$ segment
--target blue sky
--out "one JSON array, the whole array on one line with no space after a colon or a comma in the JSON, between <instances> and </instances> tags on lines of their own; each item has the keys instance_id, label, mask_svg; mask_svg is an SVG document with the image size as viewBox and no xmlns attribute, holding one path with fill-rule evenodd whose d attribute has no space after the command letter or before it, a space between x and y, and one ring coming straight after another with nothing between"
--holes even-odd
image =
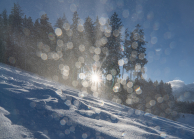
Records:
<instances>
[{"instance_id":1,"label":"blue sky","mask_svg":"<svg viewBox=\"0 0 194 139\"><path fill-rule=\"evenodd\" d=\"M129 32L133 30L136 24L140 24L144 30L145 34L145 39L148 43L145 47L148 49L146 50L148 62L146 66L147 71L145 77L150 78L154 81L157 80L162 80L165 82L171 81L177 79L184 81L187 84L194 82L194 61L194 15L193 17L194 10L193 6L194 2L193 0L156 0L95 0L34 0L0 0L0 9L7 9L9 14L14 2L18 2L22 8L23 12L28 16L32 17L34 21L39 18L42 13L47 13L51 23L54 25L57 18L62 16L64 12L65 13L70 23L72 18L73 11L77 10L80 18L84 20L89 15L94 21L97 15L100 17L105 16L109 17L114 13L112 12L117 12L119 16L122 20L124 28L129 28Z\"/></svg>"}]
</instances>

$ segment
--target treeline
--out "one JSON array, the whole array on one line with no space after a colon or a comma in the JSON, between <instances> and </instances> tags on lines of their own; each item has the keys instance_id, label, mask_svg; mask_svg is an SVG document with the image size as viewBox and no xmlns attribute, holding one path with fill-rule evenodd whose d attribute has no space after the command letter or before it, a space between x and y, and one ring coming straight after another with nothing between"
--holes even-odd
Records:
<instances>
[{"instance_id":1,"label":"treeline","mask_svg":"<svg viewBox=\"0 0 194 139\"><path fill-rule=\"evenodd\" d=\"M125 81L121 79L117 81L116 85L119 81L121 84L121 88L119 91L119 93L114 95L112 101L126 105L136 109L144 111L148 113L151 113L158 116L163 117L174 120L178 117L178 113L176 105L176 100L172 94L172 90L171 85L162 81L158 82L158 81L153 82L150 79L147 81L143 79L138 79L138 77L135 81L131 81L129 80Z\"/></svg>"},{"instance_id":2,"label":"treeline","mask_svg":"<svg viewBox=\"0 0 194 139\"><path fill-rule=\"evenodd\" d=\"M187 102L176 101L176 105L175 103L178 112L181 113L183 113L194 114L194 102L185 101Z\"/></svg>"},{"instance_id":3,"label":"treeline","mask_svg":"<svg viewBox=\"0 0 194 139\"><path fill-rule=\"evenodd\" d=\"M9 15L5 9L0 16L0 44L1 56L0 61L7 64L53 79L53 80L62 82L68 79L68 83L72 84L73 81L80 79L79 74L84 72L85 73L93 71L102 71L104 76L111 74L113 83L116 77L123 77L124 72L131 71L131 79L136 77L141 78L144 66L147 62L145 55L146 49L142 46L146 44L144 40L144 32L142 30L138 24L133 32L129 33L128 29L125 30L124 36L121 35L121 30L123 26L121 20L115 12L110 19L108 19L101 17L99 20L98 16L94 22L89 16L84 21L80 19L77 12L74 12L71 25L64 15L60 18L58 18L54 27L52 27L48 17L46 14L43 15L34 22L32 21L31 17L27 17L22 11L20 5L15 3ZM122 71L120 71L120 67L124 67Z\"/></svg>"},{"instance_id":4,"label":"treeline","mask_svg":"<svg viewBox=\"0 0 194 139\"><path fill-rule=\"evenodd\" d=\"M5 9L0 15L0 62L43 76L52 80L72 86L81 90L82 94L78 94L82 97L88 93L90 93L97 97L101 97L141 110L161 116L173 119L177 116L177 110L175 106L175 100L172 94L172 89L170 84L155 81L155 82L144 80L142 74L145 73L144 65L148 62L146 58L146 52L144 36L144 31L141 29L139 23L133 31L129 33L128 29L126 29L122 36L121 31L123 27L121 20L115 12L109 19L102 17L98 18L98 16L94 22L89 16L84 21L80 19L77 12L73 12L72 24L67 20L65 14L57 20L53 28L46 13L33 22L31 18L26 16L22 11L19 4L14 4L10 14L8 15ZM95 73L98 77L98 82L92 79ZM130 76L124 79L124 73L126 73Z\"/></svg>"}]
</instances>

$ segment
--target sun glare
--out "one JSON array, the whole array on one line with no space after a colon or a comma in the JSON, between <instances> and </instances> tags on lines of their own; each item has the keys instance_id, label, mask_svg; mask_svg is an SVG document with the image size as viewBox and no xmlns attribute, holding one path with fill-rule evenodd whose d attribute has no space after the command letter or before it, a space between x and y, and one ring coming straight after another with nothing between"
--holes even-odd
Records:
<instances>
[{"instance_id":1,"label":"sun glare","mask_svg":"<svg viewBox=\"0 0 194 139\"><path fill-rule=\"evenodd\" d=\"M100 80L98 75L97 74L93 74L91 77L92 82L98 83Z\"/></svg>"},{"instance_id":2,"label":"sun glare","mask_svg":"<svg viewBox=\"0 0 194 139\"><path fill-rule=\"evenodd\" d=\"M91 71L90 76L89 74L89 79L92 84L97 84L95 85L100 84L101 80L102 73L99 71Z\"/></svg>"}]
</instances>

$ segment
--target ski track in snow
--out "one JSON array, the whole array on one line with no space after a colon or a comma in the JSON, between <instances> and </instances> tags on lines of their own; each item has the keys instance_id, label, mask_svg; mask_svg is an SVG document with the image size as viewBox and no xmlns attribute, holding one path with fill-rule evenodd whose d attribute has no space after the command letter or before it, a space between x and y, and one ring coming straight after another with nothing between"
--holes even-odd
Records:
<instances>
[{"instance_id":1,"label":"ski track in snow","mask_svg":"<svg viewBox=\"0 0 194 139\"><path fill-rule=\"evenodd\" d=\"M194 127L160 117L124 106L105 100L100 99L89 95L83 98L78 95L79 91L63 85L56 83L47 80L32 74L24 72L15 68L12 68L3 64L0 64L0 135L0 139L23 139L21 138L30 139L56 139L60 138L95 139L112 139L116 138L125 139L142 139L147 138L152 139L172 138L176 139L180 138L189 139L194 138Z\"/></svg>"}]
</instances>

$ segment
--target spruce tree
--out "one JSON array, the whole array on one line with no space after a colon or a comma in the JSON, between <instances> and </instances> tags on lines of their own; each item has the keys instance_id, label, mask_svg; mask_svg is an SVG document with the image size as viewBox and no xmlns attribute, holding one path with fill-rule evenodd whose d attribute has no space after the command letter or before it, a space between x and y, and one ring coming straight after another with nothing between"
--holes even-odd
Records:
<instances>
[{"instance_id":1,"label":"spruce tree","mask_svg":"<svg viewBox=\"0 0 194 139\"><path fill-rule=\"evenodd\" d=\"M12 46L8 45L8 37L11 37L9 36L10 34L10 30L8 26L8 18L7 11L6 9L4 10L3 11L1 15L2 15L1 31L2 32L1 35L2 35L1 38L1 47L2 53L1 51L2 56L1 54L2 58L1 56L2 59L2 63L3 62L7 64L11 64L9 62L9 58L11 47Z\"/></svg>"},{"instance_id":2,"label":"spruce tree","mask_svg":"<svg viewBox=\"0 0 194 139\"><path fill-rule=\"evenodd\" d=\"M91 18L89 17L87 17L84 24L85 34L85 36L87 40L86 40L89 46L93 46L94 44L95 39L94 30L94 25Z\"/></svg>"},{"instance_id":3,"label":"spruce tree","mask_svg":"<svg viewBox=\"0 0 194 139\"><path fill-rule=\"evenodd\" d=\"M14 65L20 68L22 68L23 64L23 57L24 56L20 55L20 51L22 51L22 47L21 49L22 43L22 27L23 13L20 6L19 5L14 3L14 5L12 9L11 10L11 14L9 16L9 27L11 28L8 28L9 32L8 30L9 34L7 40L10 45L11 43L13 44L6 47L11 47L8 50L7 57L10 57L14 59Z\"/></svg>"},{"instance_id":4,"label":"spruce tree","mask_svg":"<svg viewBox=\"0 0 194 139\"><path fill-rule=\"evenodd\" d=\"M106 45L103 47L106 47L108 50L108 56L107 56L105 61L102 65L102 71L103 71L105 75L110 74L114 75L113 76L112 83L112 88L115 81L116 75L117 77L120 73L120 69L118 63L118 61L122 58L121 49L120 51L120 46L122 41L121 38L121 34L120 32L122 27L122 23L120 18L118 18L118 14L116 12L111 16L110 20L110 24L107 23L106 27L105 32L105 36L107 36L108 41ZM110 36L110 38L106 33L110 33L109 32L111 33Z\"/></svg>"},{"instance_id":5,"label":"spruce tree","mask_svg":"<svg viewBox=\"0 0 194 139\"><path fill-rule=\"evenodd\" d=\"M41 26L40 25L39 19L36 19L34 25L34 40L36 41L36 45L40 40L41 42L40 30Z\"/></svg>"},{"instance_id":6,"label":"spruce tree","mask_svg":"<svg viewBox=\"0 0 194 139\"><path fill-rule=\"evenodd\" d=\"M11 14L9 16L9 23L12 27L13 30L20 30L22 26L22 21L23 19L22 18L24 14L23 13L19 4L14 3L14 5L11 11Z\"/></svg>"},{"instance_id":7,"label":"spruce tree","mask_svg":"<svg viewBox=\"0 0 194 139\"><path fill-rule=\"evenodd\" d=\"M56 22L55 27L56 29L60 29L62 32L62 34L61 35L56 37L56 49L57 53L61 53L63 55L58 61L57 63L56 61L56 66L61 64L70 66L70 56L71 50L68 50L67 44L69 43L67 42L71 42L71 37L73 36L69 34L71 33L69 33L71 29L70 30L70 25L67 19L66 18L65 14L63 14L63 17L58 18ZM63 70L61 70L61 72L56 74L60 74L59 77L59 79L63 81L64 84L64 79L67 80L67 76L64 77L63 74ZM61 78L61 73L62 75L63 78ZM58 68L57 72L59 70ZM71 77L71 75L68 76Z\"/></svg>"},{"instance_id":8,"label":"spruce tree","mask_svg":"<svg viewBox=\"0 0 194 139\"><path fill-rule=\"evenodd\" d=\"M72 26L71 24L71 29L72 33L71 38L69 42L72 46L70 47L74 47L69 50L70 52L68 53L68 57L69 65L71 70L70 75L71 81L79 79L78 78L78 74L79 68L81 68L80 62L78 62L79 55L80 57L79 45L81 45L81 39L80 41L81 34L78 30L79 21L79 17L77 12L78 11L74 12L72 22L73 20ZM78 63L76 64L77 61Z\"/></svg>"},{"instance_id":9,"label":"spruce tree","mask_svg":"<svg viewBox=\"0 0 194 139\"><path fill-rule=\"evenodd\" d=\"M100 66L99 64L99 68L100 70L103 63L104 63L108 54L107 51L108 48L104 46L106 45L108 40L107 39L107 38L103 32L103 27L100 23L99 18L98 20L98 15L94 24L94 32L93 30L94 34L94 40L95 44L94 46L101 50L101 53L97 55L99 55L99 60Z\"/></svg>"},{"instance_id":10,"label":"spruce tree","mask_svg":"<svg viewBox=\"0 0 194 139\"><path fill-rule=\"evenodd\" d=\"M2 12L3 24L5 26L7 26L8 22L7 10L6 9Z\"/></svg>"},{"instance_id":11,"label":"spruce tree","mask_svg":"<svg viewBox=\"0 0 194 139\"><path fill-rule=\"evenodd\" d=\"M51 45L51 41L48 36L49 36L49 33L54 33L54 31L52 27L50 21L49 23L49 19L47 15L48 14L43 14L40 19L40 30L41 40L43 44L50 45L50 48L53 52L55 49L55 45Z\"/></svg>"},{"instance_id":12,"label":"spruce tree","mask_svg":"<svg viewBox=\"0 0 194 139\"><path fill-rule=\"evenodd\" d=\"M95 44L95 38L94 29L94 25L91 18L89 17L87 17L85 21L84 26L85 31L84 32L84 37L85 43L84 41L85 49L86 49L82 56L83 56L85 60L85 64L86 68L85 66L84 71L86 71L86 72L90 70L91 72L92 68L92 64L93 65L95 61L93 59L94 53L90 53L91 46L92 48Z\"/></svg>"},{"instance_id":13,"label":"spruce tree","mask_svg":"<svg viewBox=\"0 0 194 139\"><path fill-rule=\"evenodd\" d=\"M103 37L103 33L100 28L101 26L99 22L98 15L94 24L94 31L95 39L95 43L98 39L99 40Z\"/></svg>"},{"instance_id":14,"label":"spruce tree","mask_svg":"<svg viewBox=\"0 0 194 139\"><path fill-rule=\"evenodd\" d=\"M67 26L71 27L70 26L68 20L67 21L66 17L64 13L62 19L61 17L57 19L55 26L55 28L60 28L62 31L62 35L57 37L59 38L57 39L61 39L63 42L63 44L67 43L69 40L69 35L68 37L67 33L69 30L69 28Z\"/></svg>"},{"instance_id":15,"label":"spruce tree","mask_svg":"<svg viewBox=\"0 0 194 139\"><path fill-rule=\"evenodd\" d=\"M32 67L33 69L35 65L35 62L37 62L35 58L36 54L36 44L34 40L34 27L33 22L31 18L32 17L28 17L27 19L26 14L23 20L23 33L22 37L23 41L22 46L23 50L22 50L24 54L23 57L25 61L24 65L24 69L28 71L32 71Z\"/></svg>"},{"instance_id":16,"label":"spruce tree","mask_svg":"<svg viewBox=\"0 0 194 139\"><path fill-rule=\"evenodd\" d=\"M140 79L142 76L143 71L144 73L144 65L148 62L146 58L145 57L146 55L145 51L146 53L146 48L143 46L147 43L144 39L144 33L143 29L140 29L140 25L138 24L137 23L136 29L132 32L131 33L130 38L130 42L131 46L129 47L131 47L129 51L130 51L130 57L129 59L130 67L127 67L127 71L129 70L131 70L135 71L133 73L134 77L136 77Z\"/></svg>"},{"instance_id":17,"label":"spruce tree","mask_svg":"<svg viewBox=\"0 0 194 139\"><path fill-rule=\"evenodd\" d=\"M131 42L130 41L128 27L125 31L125 35L123 47L124 47L123 55L123 59L124 57L127 61L123 66L123 70L122 75L124 72L124 68L127 72L130 71L132 68L132 64L130 60L129 60L132 50L131 46L130 48ZM132 76L130 72L130 78L131 80L131 76ZM123 75L122 76L123 78Z\"/></svg>"},{"instance_id":18,"label":"spruce tree","mask_svg":"<svg viewBox=\"0 0 194 139\"><path fill-rule=\"evenodd\" d=\"M3 43L3 38L4 40L3 35L3 19L1 13L0 15L0 33L1 31L0 38L0 62L4 62L4 57L5 51Z\"/></svg>"}]
</instances>

